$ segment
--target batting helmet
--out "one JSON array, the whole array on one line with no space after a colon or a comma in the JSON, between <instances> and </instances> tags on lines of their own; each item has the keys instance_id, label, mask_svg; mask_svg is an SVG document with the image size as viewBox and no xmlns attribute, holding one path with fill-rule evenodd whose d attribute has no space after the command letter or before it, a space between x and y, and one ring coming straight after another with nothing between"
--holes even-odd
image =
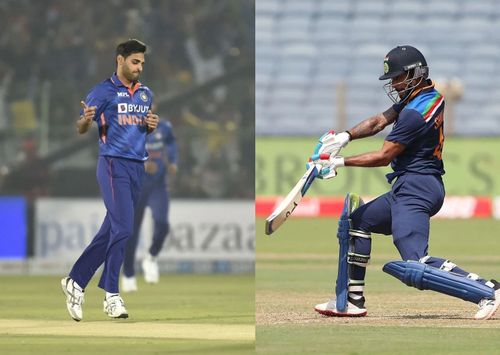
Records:
<instances>
[{"instance_id":1,"label":"batting helmet","mask_svg":"<svg viewBox=\"0 0 500 355\"><path fill-rule=\"evenodd\" d=\"M384 60L384 74L379 77L379 80L386 80L391 79L391 81L384 85L384 89L393 102L397 103L406 100L411 94L415 88L423 80L427 79L429 71L426 60L422 53L414 47L407 45L398 46L390 51L386 56ZM392 79L407 72L406 78L402 81L406 84L406 88L398 93L392 86ZM412 83L416 79L421 79L416 83Z\"/></svg>"}]
</instances>

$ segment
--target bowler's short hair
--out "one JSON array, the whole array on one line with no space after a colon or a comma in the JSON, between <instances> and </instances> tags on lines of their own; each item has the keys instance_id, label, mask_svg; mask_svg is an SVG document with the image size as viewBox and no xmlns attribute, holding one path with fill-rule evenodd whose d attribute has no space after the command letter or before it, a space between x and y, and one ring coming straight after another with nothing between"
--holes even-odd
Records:
<instances>
[{"instance_id":1,"label":"bowler's short hair","mask_svg":"<svg viewBox=\"0 0 500 355\"><path fill-rule=\"evenodd\" d=\"M125 59L129 56L134 53L145 53L147 48L146 44L136 39L130 39L126 41L119 44L118 45L116 49L116 56L120 55L124 57Z\"/></svg>"}]
</instances>

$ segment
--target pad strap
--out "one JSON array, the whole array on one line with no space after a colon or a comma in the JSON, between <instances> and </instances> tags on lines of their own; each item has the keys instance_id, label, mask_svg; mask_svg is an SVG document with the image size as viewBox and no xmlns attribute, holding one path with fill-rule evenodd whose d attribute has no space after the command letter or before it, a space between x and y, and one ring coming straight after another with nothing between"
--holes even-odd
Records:
<instances>
[{"instance_id":1,"label":"pad strap","mask_svg":"<svg viewBox=\"0 0 500 355\"><path fill-rule=\"evenodd\" d=\"M371 255L367 255L357 254L353 252L349 252L347 262L350 264L352 264L360 266L366 268L368 264Z\"/></svg>"},{"instance_id":2,"label":"pad strap","mask_svg":"<svg viewBox=\"0 0 500 355\"><path fill-rule=\"evenodd\" d=\"M371 237L371 233L359 230L351 229L349 231L349 235L352 237L358 237L370 239Z\"/></svg>"}]
</instances>

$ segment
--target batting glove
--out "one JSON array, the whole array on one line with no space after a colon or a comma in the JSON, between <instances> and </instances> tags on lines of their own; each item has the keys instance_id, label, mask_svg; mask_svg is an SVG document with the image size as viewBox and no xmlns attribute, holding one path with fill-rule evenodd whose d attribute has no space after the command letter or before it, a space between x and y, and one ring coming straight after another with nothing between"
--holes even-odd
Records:
<instances>
[{"instance_id":1,"label":"batting glove","mask_svg":"<svg viewBox=\"0 0 500 355\"><path fill-rule=\"evenodd\" d=\"M331 130L323 135L319 140L319 143L315 146L314 154L331 154L335 156L339 153L341 149L345 147L350 141L350 135L347 131L339 133L335 133L335 131Z\"/></svg>"},{"instance_id":2,"label":"batting glove","mask_svg":"<svg viewBox=\"0 0 500 355\"><path fill-rule=\"evenodd\" d=\"M322 153L324 154L316 154L311 156L309 164L321 165L321 169L317 177L321 179L329 179L337 175L337 168L345 165L344 158L339 156L335 156L328 154Z\"/></svg>"}]
</instances>

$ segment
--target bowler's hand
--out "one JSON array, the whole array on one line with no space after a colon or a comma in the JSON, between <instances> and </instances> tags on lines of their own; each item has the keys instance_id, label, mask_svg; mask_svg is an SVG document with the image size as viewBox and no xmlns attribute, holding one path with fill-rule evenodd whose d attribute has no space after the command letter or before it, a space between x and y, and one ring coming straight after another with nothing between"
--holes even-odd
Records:
<instances>
[{"instance_id":1,"label":"bowler's hand","mask_svg":"<svg viewBox=\"0 0 500 355\"><path fill-rule=\"evenodd\" d=\"M77 127L77 130L79 134L83 134L87 132L91 126L96 113L97 106L87 106L87 104L83 101L81 101L82 109L83 107L83 112L79 119L76 123Z\"/></svg>"},{"instance_id":2,"label":"bowler's hand","mask_svg":"<svg viewBox=\"0 0 500 355\"><path fill-rule=\"evenodd\" d=\"M148 110L147 117L146 115L145 122L148 128L148 131L151 132L157 128L159 121L159 117L156 113L155 115L151 110Z\"/></svg>"},{"instance_id":3,"label":"bowler's hand","mask_svg":"<svg viewBox=\"0 0 500 355\"><path fill-rule=\"evenodd\" d=\"M97 107L95 106L87 106L87 104L83 101L80 102L83 109L83 113L81 117L85 122L87 124L93 123L92 122L95 116Z\"/></svg>"}]
</instances>

